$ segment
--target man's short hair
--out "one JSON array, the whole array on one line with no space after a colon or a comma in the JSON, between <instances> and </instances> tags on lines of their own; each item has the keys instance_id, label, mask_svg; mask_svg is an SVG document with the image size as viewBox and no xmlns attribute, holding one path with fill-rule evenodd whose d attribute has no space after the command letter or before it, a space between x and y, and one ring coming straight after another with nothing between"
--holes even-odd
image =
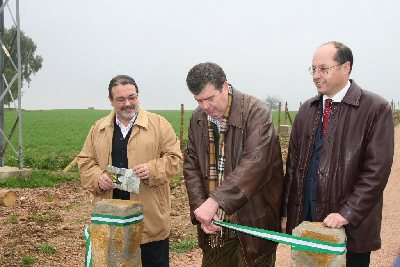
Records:
<instances>
[{"instance_id":1,"label":"man's short hair","mask_svg":"<svg viewBox=\"0 0 400 267\"><path fill-rule=\"evenodd\" d=\"M111 79L111 80L108 87L109 95L109 97L113 98L112 93L112 89L114 86L121 85L131 84L135 86L137 95L139 92L139 90L137 85L134 79L131 77L127 75L118 75Z\"/></svg>"},{"instance_id":2,"label":"man's short hair","mask_svg":"<svg viewBox=\"0 0 400 267\"><path fill-rule=\"evenodd\" d=\"M351 49L342 43L337 41L331 41L326 43L323 45L331 44L335 47L337 51L336 54L333 59L334 60L340 64L343 64L347 62L348 60L350 63L350 69L349 74L351 73L353 64L353 55Z\"/></svg>"},{"instance_id":3,"label":"man's short hair","mask_svg":"<svg viewBox=\"0 0 400 267\"><path fill-rule=\"evenodd\" d=\"M214 85L217 89L221 91L224 83L226 80L226 76L222 68L218 65L214 63L210 62L201 63L194 66L188 73L186 80L187 85L189 89L193 95L198 95L206 85L210 84Z\"/></svg>"}]
</instances>

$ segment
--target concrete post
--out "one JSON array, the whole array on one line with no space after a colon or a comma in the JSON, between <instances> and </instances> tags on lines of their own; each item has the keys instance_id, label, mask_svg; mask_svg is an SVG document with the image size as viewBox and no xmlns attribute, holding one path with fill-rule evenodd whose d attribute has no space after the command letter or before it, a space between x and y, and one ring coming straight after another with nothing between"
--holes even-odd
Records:
<instances>
[{"instance_id":1,"label":"concrete post","mask_svg":"<svg viewBox=\"0 0 400 267\"><path fill-rule=\"evenodd\" d=\"M114 267L142 266L141 261L141 253L140 249L141 237L143 229L143 220L132 224L124 225L116 225L112 223L101 223L93 221L94 215L116 218L125 218L143 214L143 210L142 203L137 201L109 199L111 200L102 200L95 203L93 208L92 221L90 225L90 235L92 254L92 259L93 267L107 266Z\"/></svg>"},{"instance_id":2,"label":"concrete post","mask_svg":"<svg viewBox=\"0 0 400 267\"><path fill-rule=\"evenodd\" d=\"M326 227L323 223L319 222L312 222L304 221L298 226L293 230L292 234L295 236L305 237L328 242L336 243L340 244L345 242L346 238L345 230L342 228L339 229ZM307 252L292 250L291 254L292 262L291 267L341 267L346 266L346 254L339 255L320 253Z\"/></svg>"}]
</instances>

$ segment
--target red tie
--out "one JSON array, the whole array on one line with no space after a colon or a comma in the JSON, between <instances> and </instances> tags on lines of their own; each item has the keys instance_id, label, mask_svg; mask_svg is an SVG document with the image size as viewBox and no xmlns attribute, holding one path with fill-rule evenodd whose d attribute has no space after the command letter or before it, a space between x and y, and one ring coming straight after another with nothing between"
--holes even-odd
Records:
<instances>
[{"instance_id":1,"label":"red tie","mask_svg":"<svg viewBox=\"0 0 400 267\"><path fill-rule=\"evenodd\" d=\"M322 134L325 135L327 128L330 116L331 107L332 99L326 99L325 102L325 106L323 116L323 123Z\"/></svg>"}]
</instances>

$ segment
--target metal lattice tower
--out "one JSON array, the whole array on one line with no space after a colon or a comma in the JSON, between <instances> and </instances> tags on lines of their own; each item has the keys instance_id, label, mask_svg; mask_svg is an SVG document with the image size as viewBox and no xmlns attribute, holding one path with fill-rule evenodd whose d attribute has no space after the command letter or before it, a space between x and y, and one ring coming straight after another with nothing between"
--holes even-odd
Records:
<instances>
[{"instance_id":1,"label":"metal lattice tower","mask_svg":"<svg viewBox=\"0 0 400 267\"><path fill-rule=\"evenodd\" d=\"M21 43L20 36L20 23L19 4L19 0L15 0L15 17L9 5L10 0L0 0L0 43L1 47L0 52L0 71L1 75L0 80L0 166L3 166L4 156L6 148L10 147L17 156L19 161L19 169L23 169L24 164L23 159L23 151L22 146L23 142L22 135L22 121L21 98L21 85L22 87L21 73L22 69L21 64L21 51L20 47ZM8 136L6 134L4 130L4 98L6 94L10 94L12 103L13 104L18 115ZM4 41L4 16L6 7L16 29L13 44L6 44ZM7 81L6 77L4 73L5 69L5 62L10 61L14 72L11 80ZM16 130L18 128L18 148L16 148L12 145L11 140ZM11 88L17 82L18 90L17 89L18 94L14 100L14 98L11 92ZM9 53L11 52L14 48L16 53ZM13 54L17 55L13 58Z\"/></svg>"}]
</instances>

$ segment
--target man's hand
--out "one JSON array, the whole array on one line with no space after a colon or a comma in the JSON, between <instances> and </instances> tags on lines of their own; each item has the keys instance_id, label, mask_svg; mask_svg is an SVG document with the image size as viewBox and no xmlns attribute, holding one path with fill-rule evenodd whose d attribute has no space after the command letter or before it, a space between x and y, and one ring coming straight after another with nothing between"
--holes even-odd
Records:
<instances>
[{"instance_id":1,"label":"man's hand","mask_svg":"<svg viewBox=\"0 0 400 267\"><path fill-rule=\"evenodd\" d=\"M137 176L142 180L150 179L149 178L150 174L149 167L147 163L143 164L140 164L133 168L133 170L136 176Z\"/></svg>"},{"instance_id":2,"label":"man's hand","mask_svg":"<svg viewBox=\"0 0 400 267\"><path fill-rule=\"evenodd\" d=\"M221 227L212 223L206 224L201 223L201 227L206 234L215 234L221 231ZM213 219L217 221L221 221L220 220L217 215L214 215Z\"/></svg>"},{"instance_id":3,"label":"man's hand","mask_svg":"<svg viewBox=\"0 0 400 267\"><path fill-rule=\"evenodd\" d=\"M194 214L197 220L201 223L201 227L206 234L214 234L221 230L221 227L211 223L211 219L219 220L218 215L217 217L216 213L219 207L219 205L214 199L210 198L208 198L203 204L194 211Z\"/></svg>"},{"instance_id":4,"label":"man's hand","mask_svg":"<svg viewBox=\"0 0 400 267\"><path fill-rule=\"evenodd\" d=\"M282 217L281 220L281 229L282 233L286 233L287 218L288 217Z\"/></svg>"},{"instance_id":5,"label":"man's hand","mask_svg":"<svg viewBox=\"0 0 400 267\"><path fill-rule=\"evenodd\" d=\"M334 228L339 228L345 225L349 224L348 220L346 219L338 213L331 213L325 218L323 222L326 226Z\"/></svg>"},{"instance_id":6,"label":"man's hand","mask_svg":"<svg viewBox=\"0 0 400 267\"><path fill-rule=\"evenodd\" d=\"M99 180L99 188L102 190L110 190L114 189L114 184L111 178L105 173L104 173L100 175Z\"/></svg>"}]
</instances>

